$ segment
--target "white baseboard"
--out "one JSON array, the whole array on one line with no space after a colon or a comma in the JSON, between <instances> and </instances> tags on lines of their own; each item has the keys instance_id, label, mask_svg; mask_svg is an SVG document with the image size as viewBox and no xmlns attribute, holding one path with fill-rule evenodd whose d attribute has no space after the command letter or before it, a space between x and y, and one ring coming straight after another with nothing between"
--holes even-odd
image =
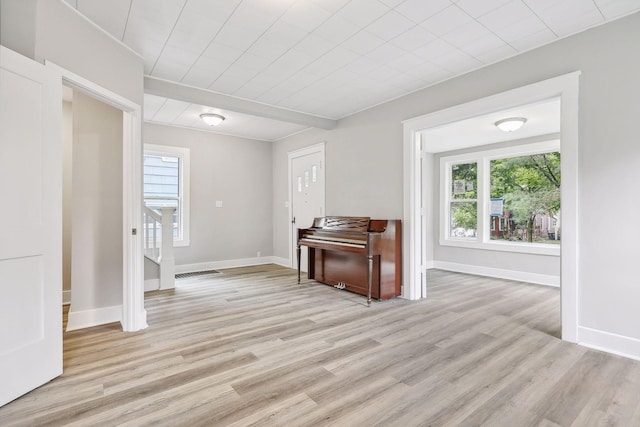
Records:
<instances>
[{"instance_id":1,"label":"white baseboard","mask_svg":"<svg viewBox=\"0 0 640 427\"><path fill-rule=\"evenodd\" d=\"M69 305L71 302L71 290L63 290L62 293L62 305Z\"/></svg>"},{"instance_id":2,"label":"white baseboard","mask_svg":"<svg viewBox=\"0 0 640 427\"><path fill-rule=\"evenodd\" d=\"M586 327L578 326L578 344L591 348L611 353L636 360L640 360L640 340L633 338Z\"/></svg>"},{"instance_id":3,"label":"white baseboard","mask_svg":"<svg viewBox=\"0 0 640 427\"><path fill-rule=\"evenodd\" d=\"M118 306L113 306L81 311L74 311L71 309L68 314L68 319L66 331L70 331L115 322L121 322L122 318L122 305Z\"/></svg>"},{"instance_id":4,"label":"white baseboard","mask_svg":"<svg viewBox=\"0 0 640 427\"><path fill-rule=\"evenodd\" d=\"M175 265L175 274L210 270L258 265L269 264L275 263L276 264L288 266L288 260L278 257L267 256L263 257L249 258L197 263L191 264ZM285 264L281 264L284 260Z\"/></svg>"},{"instance_id":5,"label":"white baseboard","mask_svg":"<svg viewBox=\"0 0 640 427\"><path fill-rule=\"evenodd\" d=\"M558 287L560 286L560 276L548 275L510 270L493 268L481 266L456 263L435 260L432 268L458 272L493 277L505 279Z\"/></svg>"},{"instance_id":6,"label":"white baseboard","mask_svg":"<svg viewBox=\"0 0 640 427\"><path fill-rule=\"evenodd\" d=\"M291 268L291 263L289 259L280 257L272 256L272 263L288 268Z\"/></svg>"},{"instance_id":7,"label":"white baseboard","mask_svg":"<svg viewBox=\"0 0 640 427\"><path fill-rule=\"evenodd\" d=\"M160 282L159 278L156 278L152 279L148 279L144 281L144 292L159 290L160 288Z\"/></svg>"}]
</instances>

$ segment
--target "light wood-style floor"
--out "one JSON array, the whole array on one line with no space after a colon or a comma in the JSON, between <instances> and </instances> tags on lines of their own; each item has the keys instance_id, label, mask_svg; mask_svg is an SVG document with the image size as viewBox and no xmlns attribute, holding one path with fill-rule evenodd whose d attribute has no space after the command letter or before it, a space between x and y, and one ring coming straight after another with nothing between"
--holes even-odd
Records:
<instances>
[{"instance_id":1,"label":"light wood-style floor","mask_svg":"<svg viewBox=\"0 0 640 427\"><path fill-rule=\"evenodd\" d=\"M75 426L148 425L185 426L415 426L466 425L509 426L640 426L640 363L559 341L559 289L434 270L429 272L430 299L414 302L399 299L366 305L365 298L316 283L296 284L295 271L271 265L227 270L206 280L185 279L177 290L149 293L145 299L150 327L138 333L124 333L114 324L64 334L64 375L0 409L0 425Z\"/></svg>"}]
</instances>

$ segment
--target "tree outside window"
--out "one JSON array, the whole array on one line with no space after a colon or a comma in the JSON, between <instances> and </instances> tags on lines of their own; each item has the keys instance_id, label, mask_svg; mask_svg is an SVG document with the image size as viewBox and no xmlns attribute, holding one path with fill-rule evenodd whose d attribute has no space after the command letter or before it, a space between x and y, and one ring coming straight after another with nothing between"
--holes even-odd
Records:
<instances>
[{"instance_id":1,"label":"tree outside window","mask_svg":"<svg viewBox=\"0 0 640 427\"><path fill-rule=\"evenodd\" d=\"M559 151L539 154L491 160L490 165L490 193L492 199L503 199L503 209L498 216L494 212L490 218L491 224L491 240L522 241L532 243L559 243L560 197L560 185L561 181L560 172L561 159ZM494 225L496 221L504 223L503 231L496 229Z\"/></svg>"}]
</instances>

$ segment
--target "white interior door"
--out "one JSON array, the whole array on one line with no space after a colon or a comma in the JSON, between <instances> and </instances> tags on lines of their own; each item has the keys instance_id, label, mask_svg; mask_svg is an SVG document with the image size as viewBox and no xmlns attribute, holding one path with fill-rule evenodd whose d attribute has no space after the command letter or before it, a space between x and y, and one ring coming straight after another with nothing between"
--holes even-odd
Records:
<instances>
[{"instance_id":1,"label":"white interior door","mask_svg":"<svg viewBox=\"0 0 640 427\"><path fill-rule=\"evenodd\" d=\"M0 223L3 229L0 245L0 311L2 318L0 325L0 406L43 384L62 373L62 212L61 82L52 71L38 63L0 46L0 198L2 205L0 212Z\"/></svg>"},{"instance_id":2,"label":"white interior door","mask_svg":"<svg viewBox=\"0 0 640 427\"><path fill-rule=\"evenodd\" d=\"M292 204L291 208L292 216L292 249L294 267L297 267L296 258L297 234L298 228L308 228L312 226L314 218L324 216L324 202L325 198L324 173L324 167L323 163L324 155L320 150L292 158L291 170L292 194ZM301 271L307 271L307 251L305 247L301 252Z\"/></svg>"}]
</instances>

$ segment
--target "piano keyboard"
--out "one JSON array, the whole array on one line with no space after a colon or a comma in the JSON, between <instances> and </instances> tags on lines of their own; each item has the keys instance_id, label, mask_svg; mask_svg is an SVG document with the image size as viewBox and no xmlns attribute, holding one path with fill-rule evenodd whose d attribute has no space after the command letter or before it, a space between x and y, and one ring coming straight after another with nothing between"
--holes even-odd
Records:
<instances>
[{"instance_id":1,"label":"piano keyboard","mask_svg":"<svg viewBox=\"0 0 640 427\"><path fill-rule=\"evenodd\" d=\"M303 244L305 243L322 243L343 246L351 247L362 248L366 247L366 242L361 241L353 239L324 238L312 237L311 235L301 239L298 241ZM355 242L357 243L350 243Z\"/></svg>"}]
</instances>

